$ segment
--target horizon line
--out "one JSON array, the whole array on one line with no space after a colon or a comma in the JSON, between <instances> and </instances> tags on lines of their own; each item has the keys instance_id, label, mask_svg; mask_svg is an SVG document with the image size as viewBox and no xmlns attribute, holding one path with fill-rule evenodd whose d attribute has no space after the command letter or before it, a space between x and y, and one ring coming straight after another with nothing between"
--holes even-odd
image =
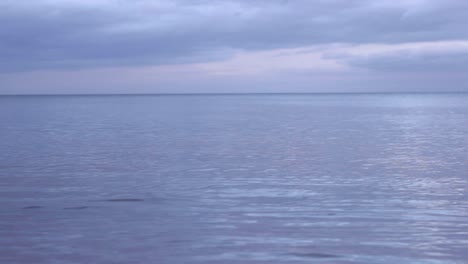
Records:
<instances>
[{"instance_id":1,"label":"horizon line","mask_svg":"<svg viewBox=\"0 0 468 264\"><path fill-rule=\"evenodd\" d=\"M420 91L407 91L403 92L395 91L390 92L389 91L385 92L251 92L253 93L245 92L212 92L188 93L184 92L178 93L79 93L61 94L57 93L31 94L0 94L0 96L178 96L191 95L195 96L212 95L342 95L365 94L464 94L468 93L468 91L449 91L445 92L439 91L426 92Z\"/></svg>"}]
</instances>

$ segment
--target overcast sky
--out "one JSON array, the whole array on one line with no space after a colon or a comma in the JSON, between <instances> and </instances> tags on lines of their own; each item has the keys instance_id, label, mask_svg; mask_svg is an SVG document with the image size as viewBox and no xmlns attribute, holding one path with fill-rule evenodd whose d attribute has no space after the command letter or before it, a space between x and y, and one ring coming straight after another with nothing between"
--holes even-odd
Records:
<instances>
[{"instance_id":1,"label":"overcast sky","mask_svg":"<svg viewBox=\"0 0 468 264\"><path fill-rule=\"evenodd\" d=\"M215 0L0 0L0 94L137 93L258 92L432 92L468 91L468 1L462 0Z\"/></svg>"}]
</instances>

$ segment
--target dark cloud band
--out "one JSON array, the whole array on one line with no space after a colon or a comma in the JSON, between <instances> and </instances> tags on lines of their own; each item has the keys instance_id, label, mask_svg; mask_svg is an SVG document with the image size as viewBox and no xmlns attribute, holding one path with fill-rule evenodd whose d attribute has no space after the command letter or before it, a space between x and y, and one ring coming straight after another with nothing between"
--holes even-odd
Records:
<instances>
[{"instance_id":1,"label":"dark cloud band","mask_svg":"<svg viewBox=\"0 0 468 264\"><path fill-rule=\"evenodd\" d=\"M211 61L226 59L231 55L232 49L263 50L332 43L394 43L468 39L468 32L464 27L468 22L464 12L468 6L468 2L451 0L439 1L350 1L346 0L324 1L252 1L240 0L224 1L216 0L190 1L186 0L170 1L124 1L49 1L39 0L35 1L7 1L0 4L0 71L24 71L42 69L67 69L137 65L154 65ZM366 64L371 62L350 61L352 65Z\"/></svg>"}]
</instances>

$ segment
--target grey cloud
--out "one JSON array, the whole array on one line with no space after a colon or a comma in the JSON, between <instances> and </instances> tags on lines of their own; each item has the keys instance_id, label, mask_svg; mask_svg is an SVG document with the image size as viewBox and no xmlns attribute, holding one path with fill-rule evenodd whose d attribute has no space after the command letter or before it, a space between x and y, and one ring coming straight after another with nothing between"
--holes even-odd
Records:
<instances>
[{"instance_id":1,"label":"grey cloud","mask_svg":"<svg viewBox=\"0 0 468 264\"><path fill-rule=\"evenodd\" d=\"M237 0L226 1L216 0L132 1L128 0L88 1L37 1L7 1L0 4L0 71L20 71L42 69L59 69L135 65L151 65L210 61L228 58L234 49L261 50L331 43L398 43L403 42L460 39L468 39L468 32L464 27L468 22L464 12L468 6L468 2L451 0L437 1L426 1L412 5L407 1L335 0L329 1L321 0L313 1L299 0L295 1Z\"/></svg>"},{"instance_id":2,"label":"grey cloud","mask_svg":"<svg viewBox=\"0 0 468 264\"><path fill-rule=\"evenodd\" d=\"M372 54L328 54L325 58L336 60L351 66L386 72L459 72L464 72L468 71L468 46L466 49L452 50L453 49L441 50L425 50L422 48L418 51L412 49L384 52L380 52Z\"/></svg>"}]
</instances>

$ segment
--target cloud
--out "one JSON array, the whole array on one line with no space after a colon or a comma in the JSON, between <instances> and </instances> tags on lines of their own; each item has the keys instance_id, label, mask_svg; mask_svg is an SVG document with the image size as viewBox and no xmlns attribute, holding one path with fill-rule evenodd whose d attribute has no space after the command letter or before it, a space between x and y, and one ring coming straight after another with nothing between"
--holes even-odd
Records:
<instances>
[{"instance_id":1,"label":"cloud","mask_svg":"<svg viewBox=\"0 0 468 264\"><path fill-rule=\"evenodd\" d=\"M387 45L364 45L347 47L325 53L324 58L339 62L351 66L386 72L458 72L462 71L466 72L468 69L468 41L441 41L439 42L410 43Z\"/></svg>"},{"instance_id":2,"label":"cloud","mask_svg":"<svg viewBox=\"0 0 468 264\"><path fill-rule=\"evenodd\" d=\"M221 61L236 57L238 53L297 48L337 43L358 44L397 44L411 42L451 41L468 39L468 32L464 27L468 22L465 12L468 2L452 0L404 0L382 1L360 0L275 1L259 0L120 0L72 1L58 0L10 1L0 2L0 72L7 72L49 69L74 69L198 63ZM348 58L347 63L358 66L378 64L374 62Z\"/></svg>"}]
</instances>

